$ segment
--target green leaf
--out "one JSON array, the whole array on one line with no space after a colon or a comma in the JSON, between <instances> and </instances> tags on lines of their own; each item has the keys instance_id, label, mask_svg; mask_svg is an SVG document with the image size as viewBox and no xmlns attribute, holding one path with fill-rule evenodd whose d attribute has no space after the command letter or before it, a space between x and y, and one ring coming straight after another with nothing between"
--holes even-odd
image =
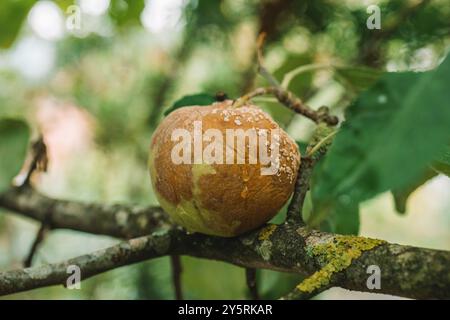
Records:
<instances>
[{"instance_id":1,"label":"green leaf","mask_svg":"<svg viewBox=\"0 0 450 320\"><path fill-rule=\"evenodd\" d=\"M433 169L434 169L438 172L444 174L449 177L450 177L450 164L448 163L437 162L433 163Z\"/></svg>"},{"instance_id":2,"label":"green leaf","mask_svg":"<svg viewBox=\"0 0 450 320\"><path fill-rule=\"evenodd\" d=\"M180 99L175 102L171 107L164 112L164 116L168 116L167 115L175 110L185 106L198 106L209 105L215 102L216 100L215 96L208 94L202 93L198 93L200 94L188 95L184 96Z\"/></svg>"},{"instance_id":3,"label":"green leaf","mask_svg":"<svg viewBox=\"0 0 450 320\"><path fill-rule=\"evenodd\" d=\"M416 180L411 184L405 187L400 189L396 189L392 190L395 206L398 213L404 214L406 211L406 203L410 195L418 188L428 181L436 176L440 173L450 176L450 148L446 147L444 151L439 154L433 161L424 171L417 180Z\"/></svg>"},{"instance_id":4,"label":"green leaf","mask_svg":"<svg viewBox=\"0 0 450 320\"><path fill-rule=\"evenodd\" d=\"M16 119L0 119L0 191L7 189L11 184L12 178L18 174L25 158L30 134L29 128L24 121Z\"/></svg>"},{"instance_id":5,"label":"green leaf","mask_svg":"<svg viewBox=\"0 0 450 320\"><path fill-rule=\"evenodd\" d=\"M359 206L355 206L337 206L332 209L326 219L325 222L329 229L329 232L340 234L349 235L357 235L359 231L360 225L359 210Z\"/></svg>"},{"instance_id":6,"label":"green leaf","mask_svg":"<svg viewBox=\"0 0 450 320\"><path fill-rule=\"evenodd\" d=\"M394 198L395 207L398 213L402 214L406 213L406 204L409 197L414 191L429 180L436 176L438 173L434 170L430 168L427 168L420 177L413 183L404 188L392 190L392 194Z\"/></svg>"},{"instance_id":7,"label":"green leaf","mask_svg":"<svg viewBox=\"0 0 450 320\"><path fill-rule=\"evenodd\" d=\"M305 220L308 225L319 228L324 231L340 234L352 234L357 235L360 227L359 204L353 201L347 196L341 196L340 201L325 203L326 198L321 194L317 192L317 176L321 177L324 164L322 159L316 166L311 185L310 200L312 204L312 208L308 216Z\"/></svg>"},{"instance_id":8,"label":"green leaf","mask_svg":"<svg viewBox=\"0 0 450 320\"><path fill-rule=\"evenodd\" d=\"M449 146L442 152L441 152L432 164L431 167L440 173L444 174L450 177L450 148Z\"/></svg>"},{"instance_id":9,"label":"green leaf","mask_svg":"<svg viewBox=\"0 0 450 320\"><path fill-rule=\"evenodd\" d=\"M14 42L20 31L22 24L26 17L29 11L36 1L36 0L17 0L13 1L0 1L0 49L6 49L10 47Z\"/></svg>"},{"instance_id":10,"label":"green leaf","mask_svg":"<svg viewBox=\"0 0 450 320\"><path fill-rule=\"evenodd\" d=\"M306 142L300 141L296 141L297 146L298 145L300 152L301 155L305 155L306 153L306 151L308 147L308 143Z\"/></svg>"},{"instance_id":11,"label":"green leaf","mask_svg":"<svg viewBox=\"0 0 450 320\"><path fill-rule=\"evenodd\" d=\"M351 88L354 92L360 92L370 87L379 79L383 72L367 67L362 66L358 67L335 67L335 74L338 80L342 82L344 86Z\"/></svg>"},{"instance_id":12,"label":"green leaf","mask_svg":"<svg viewBox=\"0 0 450 320\"><path fill-rule=\"evenodd\" d=\"M318 222L326 215L326 211L339 205L346 209L385 191L405 188L419 178L425 168L450 141L449 125L450 121L449 95L448 84L450 80L450 59L447 58L436 70L422 73L407 72L385 74L375 86L361 95L346 112L346 121L342 126L322 164L321 170L315 170L313 178L316 183L313 190L313 200L320 205L315 212Z\"/></svg>"}]
</instances>

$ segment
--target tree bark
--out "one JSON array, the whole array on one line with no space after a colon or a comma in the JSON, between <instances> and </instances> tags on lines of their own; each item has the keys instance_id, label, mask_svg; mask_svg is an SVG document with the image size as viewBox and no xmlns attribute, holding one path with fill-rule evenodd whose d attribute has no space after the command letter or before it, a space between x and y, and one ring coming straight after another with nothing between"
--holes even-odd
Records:
<instances>
[{"instance_id":1,"label":"tree bark","mask_svg":"<svg viewBox=\"0 0 450 320\"><path fill-rule=\"evenodd\" d=\"M122 238L141 237L124 242L110 248L59 263L39 266L21 270L0 272L0 295L8 294L41 287L65 283L67 276L66 267L71 264L77 264L82 270L82 279L122 266L157 257L169 255L187 255L200 258L219 260L247 268L261 268L302 274L308 278L292 292L294 298L307 296L321 288L338 286L346 289L424 299L450 299L450 252L388 243L384 241L354 236L343 236L312 230L294 221L289 221L280 225L267 225L260 229L235 238L223 238L197 234L190 234L170 223L165 213L158 206L138 209L131 206L86 204L71 201L51 199L29 188L21 189L12 189L0 195L0 206L42 222L48 215L47 209L51 208L51 228L62 228ZM371 265L377 265L381 271L381 289L369 289L366 283L369 275L366 268Z\"/></svg>"}]
</instances>

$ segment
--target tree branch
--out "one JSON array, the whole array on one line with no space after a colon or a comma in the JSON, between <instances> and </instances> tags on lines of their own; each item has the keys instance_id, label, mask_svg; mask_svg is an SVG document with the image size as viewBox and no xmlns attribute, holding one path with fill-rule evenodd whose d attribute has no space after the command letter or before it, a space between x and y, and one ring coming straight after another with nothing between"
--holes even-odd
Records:
<instances>
[{"instance_id":1,"label":"tree branch","mask_svg":"<svg viewBox=\"0 0 450 320\"><path fill-rule=\"evenodd\" d=\"M43 265L24 269L4 272L0 272L0 295L4 295L28 290L43 287L61 284L65 285L70 274L68 274L68 267L72 265L78 266L81 271L81 278L83 280L103 272L136 262L158 257L165 255L170 246L170 238L167 233L162 235L153 235L130 240L109 248L85 255L59 263Z\"/></svg>"},{"instance_id":2,"label":"tree branch","mask_svg":"<svg viewBox=\"0 0 450 320\"><path fill-rule=\"evenodd\" d=\"M308 300L329 289L334 286L331 282L330 284L319 287L309 292L299 291L296 287L293 291L282 297L278 300Z\"/></svg>"},{"instance_id":3,"label":"tree branch","mask_svg":"<svg viewBox=\"0 0 450 320\"><path fill-rule=\"evenodd\" d=\"M325 155L331 143L333 137L337 131L335 129L331 128L324 122L319 123L314 132L306 151L306 155L301 157L301 160L297 178L292 198L287 210L286 220L288 223L293 222L304 224L302 216L302 210L306 195L310 188L310 182L314 167L319 160Z\"/></svg>"},{"instance_id":4,"label":"tree branch","mask_svg":"<svg viewBox=\"0 0 450 320\"><path fill-rule=\"evenodd\" d=\"M171 266L172 278L173 286L175 294L175 299L178 300L183 300L183 295L181 279L182 268L181 259L179 255L171 255Z\"/></svg>"},{"instance_id":5,"label":"tree branch","mask_svg":"<svg viewBox=\"0 0 450 320\"><path fill-rule=\"evenodd\" d=\"M322 107L317 111L312 109L308 106L300 99L291 92L280 87L266 87L262 88L258 88L236 100L233 105L236 107L243 105L253 98L258 96L271 94L275 96L279 102L295 112L300 114L308 118L317 123L324 122L328 124L333 126L338 124L339 120L336 116L329 115L328 108Z\"/></svg>"},{"instance_id":6,"label":"tree branch","mask_svg":"<svg viewBox=\"0 0 450 320\"><path fill-rule=\"evenodd\" d=\"M260 299L258 290L257 277L257 270L253 268L245 268L246 278L246 283L249 290L249 294L252 300L258 300Z\"/></svg>"},{"instance_id":7,"label":"tree branch","mask_svg":"<svg viewBox=\"0 0 450 320\"><path fill-rule=\"evenodd\" d=\"M23 266L26 268L31 267L33 260L39 246L45 238L45 236L49 229L49 225L44 222L43 222L40 227L36 235L36 237L30 249L29 253L27 257L24 261Z\"/></svg>"},{"instance_id":8,"label":"tree branch","mask_svg":"<svg viewBox=\"0 0 450 320\"><path fill-rule=\"evenodd\" d=\"M354 236L341 236L312 230L295 223L287 223L280 225L269 225L262 229L234 238L224 238L208 236L200 234L188 234L178 227L169 224L164 213L160 209L150 208L133 211L130 206L110 206L86 204L47 198L30 189L13 189L0 196L0 205L43 222L45 208L52 204L52 228L65 228L98 234L107 234L117 237L127 237L131 234L138 235L153 234L137 239L128 241L116 246L64 262L25 269L0 273L0 295L51 285L64 283L67 276L66 269L69 264L78 264L82 271L82 279L121 266L165 255L185 255L228 262L246 268L262 268L301 274L307 276L308 281L297 286L297 295L307 294L309 290L325 287L330 284L352 290L389 294L412 298L450 299L450 252L392 244L383 241ZM381 271L381 290L368 290L366 283L368 276L366 268L371 265L377 265ZM128 216L128 223L123 224L124 219L117 219L118 212L125 212L122 216ZM145 217L147 224L140 224L135 221L141 216Z\"/></svg>"},{"instance_id":9,"label":"tree branch","mask_svg":"<svg viewBox=\"0 0 450 320\"><path fill-rule=\"evenodd\" d=\"M257 39L257 57L258 73L270 83L270 85L279 88L280 84L276 78L269 72L265 66L264 61L263 52L262 54L265 38L266 38L266 34L267 33L264 32L260 33Z\"/></svg>"},{"instance_id":10,"label":"tree branch","mask_svg":"<svg viewBox=\"0 0 450 320\"><path fill-rule=\"evenodd\" d=\"M302 210L305 198L307 193L309 189L309 183L314 163L314 159L307 157L302 157L301 159L298 176L296 182L292 198L287 209L286 218L286 222L295 222L304 225L302 214Z\"/></svg>"},{"instance_id":11,"label":"tree branch","mask_svg":"<svg viewBox=\"0 0 450 320\"><path fill-rule=\"evenodd\" d=\"M114 237L127 239L148 234L168 223L168 215L159 207L148 207L144 208L135 206L121 205L88 204L74 201L56 200L47 197L29 187L23 187L19 188L13 188L0 195L0 206L12 211L42 222L46 221L54 228L70 229L95 234L108 235ZM51 215L51 219L48 219L48 215Z\"/></svg>"}]
</instances>

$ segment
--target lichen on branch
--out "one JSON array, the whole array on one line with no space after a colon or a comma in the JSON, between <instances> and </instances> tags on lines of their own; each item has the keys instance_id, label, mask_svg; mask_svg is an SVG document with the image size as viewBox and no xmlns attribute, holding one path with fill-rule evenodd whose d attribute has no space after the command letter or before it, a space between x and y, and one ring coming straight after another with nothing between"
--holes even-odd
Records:
<instances>
[{"instance_id":1,"label":"lichen on branch","mask_svg":"<svg viewBox=\"0 0 450 320\"><path fill-rule=\"evenodd\" d=\"M363 252L370 250L387 242L382 240L358 237L350 236L338 235L328 242L314 245L312 248L308 247L307 251L324 266L321 269L317 271L309 277L302 281L296 288L299 292L309 293L332 284L332 280L333 276L340 272L341 272L351 265L352 261L360 257Z\"/></svg>"},{"instance_id":2,"label":"lichen on branch","mask_svg":"<svg viewBox=\"0 0 450 320\"><path fill-rule=\"evenodd\" d=\"M189 234L167 221L167 216L157 208L143 208L138 212L131 211L130 206L90 204L48 198L31 189L14 189L0 195L0 206L42 222L45 217L45 208L52 207L52 229L61 228L125 238L132 234L146 237L139 240L132 240L95 254L90 254L56 264L38 266L23 270L4 271L0 273L0 294L7 294L47 286L61 284L67 276L65 266L71 263L81 263L85 275L91 276L119 267L161 256L184 255L227 262L246 268L261 268L296 273L305 276L318 274L298 287L305 290L315 288L312 293L304 294L297 288L294 298L309 297L321 291L316 289L319 282L325 289L334 285L352 290L373 292L366 287L367 266L377 264L382 271L382 287L376 292L412 298L433 299L450 299L450 252L392 244L383 241L354 236L342 236L312 230L296 222L285 223L277 226L266 225L264 229L256 230L241 236L232 238L223 238L197 234ZM129 212L131 222L141 214L153 222L144 229L139 223L130 223L125 229L115 217L120 212ZM43 270L50 271L43 281L32 276ZM92 219L108 222L103 224L92 223Z\"/></svg>"}]
</instances>

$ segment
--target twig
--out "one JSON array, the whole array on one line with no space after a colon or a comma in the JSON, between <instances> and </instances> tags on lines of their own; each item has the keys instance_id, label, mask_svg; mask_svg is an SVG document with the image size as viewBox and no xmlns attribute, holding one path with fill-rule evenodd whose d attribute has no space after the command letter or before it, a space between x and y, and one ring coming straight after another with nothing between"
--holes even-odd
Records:
<instances>
[{"instance_id":1,"label":"twig","mask_svg":"<svg viewBox=\"0 0 450 320\"><path fill-rule=\"evenodd\" d=\"M182 290L181 277L182 269L181 260L179 255L172 255L170 256L172 271L172 278L173 286L175 294L175 299L178 300L183 300L183 294Z\"/></svg>"},{"instance_id":2,"label":"twig","mask_svg":"<svg viewBox=\"0 0 450 320\"><path fill-rule=\"evenodd\" d=\"M255 97L254 100L258 102L274 103L278 103L278 99L277 99L274 97Z\"/></svg>"},{"instance_id":3,"label":"twig","mask_svg":"<svg viewBox=\"0 0 450 320\"><path fill-rule=\"evenodd\" d=\"M30 146L28 153L21 170L19 174L14 179L14 185L20 187L29 186L32 174L36 171L46 172L48 164L47 148L42 135Z\"/></svg>"},{"instance_id":4,"label":"twig","mask_svg":"<svg viewBox=\"0 0 450 320\"><path fill-rule=\"evenodd\" d=\"M33 259L36 253L38 248L42 242L45 238L46 234L50 231L52 227L52 222L53 210L54 202L46 208L47 211L43 219L40 227L37 233L34 241L31 247L28 255L24 263L25 268L31 267ZM30 189L30 187L27 185L20 188L26 188Z\"/></svg>"},{"instance_id":5,"label":"twig","mask_svg":"<svg viewBox=\"0 0 450 320\"><path fill-rule=\"evenodd\" d=\"M281 83L281 87L285 89L288 89L290 82L297 76L303 73L317 70L324 69L332 68L334 66L331 64L310 64L308 65L303 65L290 71L284 75L283 79Z\"/></svg>"},{"instance_id":6,"label":"twig","mask_svg":"<svg viewBox=\"0 0 450 320\"><path fill-rule=\"evenodd\" d=\"M215 100L219 102L225 101L225 100L229 99L228 94L222 91L217 91L219 92L216 92L215 96Z\"/></svg>"},{"instance_id":7,"label":"twig","mask_svg":"<svg viewBox=\"0 0 450 320\"><path fill-rule=\"evenodd\" d=\"M334 128L330 127L325 123L321 122L316 127L306 150L307 156L313 158L317 161L327 152L332 143L335 134L339 131Z\"/></svg>"},{"instance_id":8,"label":"twig","mask_svg":"<svg viewBox=\"0 0 450 320\"><path fill-rule=\"evenodd\" d=\"M46 172L48 165L48 161L47 148L42 135L40 135L38 139L34 141L28 151L28 153L20 172L14 179L14 185L20 187L22 190L30 187L31 178L34 172L37 171ZM35 239L25 260L24 261L24 267L30 267L33 259L40 244L44 240L46 232L50 229L48 222L51 212L50 210L49 216L44 219L36 235Z\"/></svg>"},{"instance_id":9,"label":"twig","mask_svg":"<svg viewBox=\"0 0 450 320\"><path fill-rule=\"evenodd\" d=\"M336 135L338 131L336 130L330 133L322 139L315 145L307 151L307 156L310 157L314 155L320 148L324 147L324 145L328 142Z\"/></svg>"},{"instance_id":10,"label":"twig","mask_svg":"<svg viewBox=\"0 0 450 320\"><path fill-rule=\"evenodd\" d=\"M258 88L236 100L232 105L237 108L244 105L250 100L255 97L263 95L273 94L277 99L281 103L292 110L308 118L317 123L324 122L329 125L333 126L338 124L338 118L335 116L329 115L327 108L322 108L316 111L312 109L304 103L297 97L291 92L277 87L265 87L261 88Z\"/></svg>"},{"instance_id":11,"label":"twig","mask_svg":"<svg viewBox=\"0 0 450 320\"><path fill-rule=\"evenodd\" d=\"M306 156L301 157L301 161L299 167L298 174L292 198L287 210L286 222L289 223L295 222L304 225L304 222L302 216L302 210L306 195L310 188L310 181L314 167L319 160L324 156L332 142L332 139L337 132L335 129L328 127L326 123L320 123L316 128L306 151Z\"/></svg>"},{"instance_id":12,"label":"twig","mask_svg":"<svg viewBox=\"0 0 450 320\"><path fill-rule=\"evenodd\" d=\"M31 267L33 259L37 251L37 249L44 239L46 234L49 229L49 225L45 223L42 223L38 231L35 239L31 247L28 255L23 264L25 268Z\"/></svg>"},{"instance_id":13,"label":"twig","mask_svg":"<svg viewBox=\"0 0 450 320\"><path fill-rule=\"evenodd\" d=\"M258 71L261 75L264 78L269 82L271 86L277 87L281 87L279 82L267 69L264 64L264 60L262 50L263 52L264 41L265 43L266 34L267 33L264 32L260 33L257 39L257 53Z\"/></svg>"},{"instance_id":14,"label":"twig","mask_svg":"<svg viewBox=\"0 0 450 320\"><path fill-rule=\"evenodd\" d=\"M34 241L31 247L28 255L24 262L24 267L27 267L25 268L31 267L33 259L36 253L38 248L42 242L45 238L47 232L51 230L52 226L53 204L48 207L47 213L45 216L37 233Z\"/></svg>"},{"instance_id":15,"label":"twig","mask_svg":"<svg viewBox=\"0 0 450 320\"><path fill-rule=\"evenodd\" d=\"M252 300L258 300L260 299L258 291L256 274L257 276L257 270L254 268L247 268L245 269L246 275L246 283L249 290L249 293Z\"/></svg>"},{"instance_id":16,"label":"twig","mask_svg":"<svg viewBox=\"0 0 450 320\"><path fill-rule=\"evenodd\" d=\"M309 188L310 179L313 167L315 162L312 158L306 157L302 157L301 159L296 182L293 195L288 207L286 217L286 223L297 223L301 225L305 225L302 216L302 210L305 198Z\"/></svg>"}]
</instances>

